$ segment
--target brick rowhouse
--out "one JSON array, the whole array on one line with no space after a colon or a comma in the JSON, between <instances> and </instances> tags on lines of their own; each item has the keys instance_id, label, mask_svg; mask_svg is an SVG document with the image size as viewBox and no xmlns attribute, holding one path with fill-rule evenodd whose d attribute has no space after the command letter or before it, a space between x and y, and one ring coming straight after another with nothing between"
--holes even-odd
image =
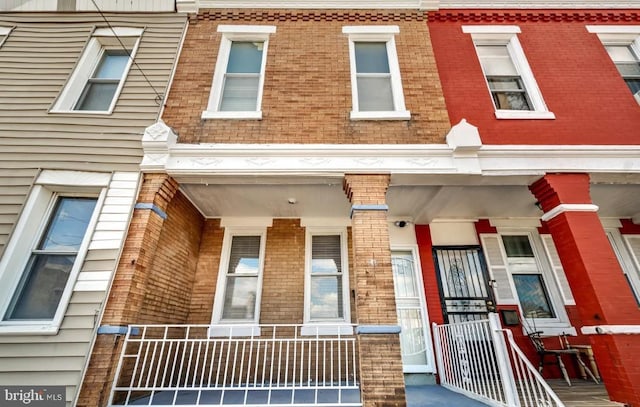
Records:
<instances>
[{"instance_id":1,"label":"brick rowhouse","mask_svg":"<svg viewBox=\"0 0 640 407\"><path fill-rule=\"evenodd\" d=\"M595 210L588 207L592 204L589 192L589 177L585 174L548 174L531 185L530 189L539 201L544 212L559 211L547 223L575 297L577 309L586 328L614 325L640 325L640 312ZM638 369L637 356L640 351L640 335L598 333L589 336L592 348L611 399L633 406L640 406L640 369Z\"/></svg>"}]
</instances>

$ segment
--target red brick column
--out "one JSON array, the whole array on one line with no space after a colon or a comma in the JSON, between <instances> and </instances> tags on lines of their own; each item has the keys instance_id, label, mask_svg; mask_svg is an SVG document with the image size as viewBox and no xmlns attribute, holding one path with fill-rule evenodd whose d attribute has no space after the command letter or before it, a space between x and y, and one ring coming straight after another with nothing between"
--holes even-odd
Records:
<instances>
[{"instance_id":1,"label":"red brick column","mask_svg":"<svg viewBox=\"0 0 640 407\"><path fill-rule=\"evenodd\" d=\"M380 406L406 406L404 384L393 280L385 198L389 182L389 175L345 175L344 189L352 205L352 246L355 278L356 305L360 374L363 406L367 407Z\"/></svg>"},{"instance_id":2,"label":"red brick column","mask_svg":"<svg viewBox=\"0 0 640 407\"><path fill-rule=\"evenodd\" d=\"M154 256L168 205L178 189L178 184L165 174L145 174L124 246L100 325L123 326L137 322L136 318L144 299L148 271ZM99 335L96 339L77 403L78 407L107 406L108 398L122 346L122 339L120 335Z\"/></svg>"},{"instance_id":3,"label":"red brick column","mask_svg":"<svg viewBox=\"0 0 640 407\"><path fill-rule=\"evenodd\" d=\"M640 312L604 230L590 197L588 174L548 174L531 185L530 189L540 203L545 214L541 219L546 220L574 296L579 314L586 329L593 332L597 326L601 332L608 332L610 327L629 331L640 327ZM627 334L606 333L589 335L594 354L607 389L612 400L626 403L630 406L640 406L640 365L637 360L640 353L640 334Z\"/></svg>"}]
</instances>

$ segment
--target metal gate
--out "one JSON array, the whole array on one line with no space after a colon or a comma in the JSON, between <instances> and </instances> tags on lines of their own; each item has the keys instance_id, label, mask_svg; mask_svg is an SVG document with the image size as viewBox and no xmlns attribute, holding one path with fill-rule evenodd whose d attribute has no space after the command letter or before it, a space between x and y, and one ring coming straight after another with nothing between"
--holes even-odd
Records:
<instances>
[{"instance_id":1,"label":"metal gate","mask_svg":"<svg viewBox=\"0 0 640 407\"><path fill-rule=\"evenodd\" d=\"M489 281L484 258L480 246L443 246L441 247L433 247L433 255L438 279L443 313L446 323L456 323L460 322L487 319L489 312L495 311L495 303L492 291L489 286Z\"/></svg>"}]
</instances>

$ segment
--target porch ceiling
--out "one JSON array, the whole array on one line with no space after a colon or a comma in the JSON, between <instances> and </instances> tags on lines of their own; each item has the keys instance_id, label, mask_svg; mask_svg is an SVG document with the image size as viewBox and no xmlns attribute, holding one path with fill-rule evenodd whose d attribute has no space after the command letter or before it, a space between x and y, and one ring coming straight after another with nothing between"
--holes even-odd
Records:
<instances>
[{"instance_id":1,"label":"porch ceiling","mask_svg":"<svg viewBox=\"0 0 640 407\"><path fill-rule=\"evenodd\" d=\"M239 178L231 180L207 180L179 179L183 191L205 216L211 218L230 216L239 217L276 217L287 218L312 217L345 218L349 216L350 205L342 188L342 177L323 177L318 179L308 178L289 179ZM437 219L511 218L516 217L539 217L543 214L535 205L535 199L526 186L536 178L527 177L513 178L499 178L503 185L489 185L499 180L495 179L489 181L468 178L465 182L447 182L444 186L433 183L412 184L404 180L393 179L387 194L389 217L411 219L416 223L425 224ZM592 201L600 207L599 213L601 217L631 218L640 216L640 184L597 184L591 186Z\"/></svg>"}]
</instances>

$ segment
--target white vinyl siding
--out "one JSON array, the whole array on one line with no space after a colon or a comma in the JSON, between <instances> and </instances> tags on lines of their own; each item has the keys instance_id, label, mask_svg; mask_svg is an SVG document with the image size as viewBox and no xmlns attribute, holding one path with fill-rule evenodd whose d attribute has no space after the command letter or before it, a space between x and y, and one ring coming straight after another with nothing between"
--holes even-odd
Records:
<instances>
[{"instance_id":1,"label":"white vinyl siding","mask_svg":"<svg viewBox=\"0 0 640 407\"><path fill-rule=\"evenodd\" d=\"M521 45L516 35L521 32L518 26L462 26L463 32L471 35L495 110L495 116L499 119L555 119L554 114L548 110Z\"/></svg>"},{"instance_id":2,"label":"white vinyl siding","mask_svg":"<svg viewBox=\"0 0 640 407\"><path fill-rule=\"evenodd\" d=\"M399 26L344 26L342 32L348 35L349 43L352 96L352 111L350 116L352 120L410 120L410 112L406 110L402 85L395 43L395 35L399 33Z\"/></svg>"},{"instance_id":3,"label":"white vinyl siding","mask_svg":"<svg viewBox=\"0 0 640 407\"><path fill-rule=\"evenodd\" d=\"M207 110L203 112L202 118L207 119L221 118L226 119L262 119L262 93L264 85L269 35L276 32L275 26L235 26L219 25L217 31L222 33L222 37L214 74Z\"/></svg>"}]
</instances>

